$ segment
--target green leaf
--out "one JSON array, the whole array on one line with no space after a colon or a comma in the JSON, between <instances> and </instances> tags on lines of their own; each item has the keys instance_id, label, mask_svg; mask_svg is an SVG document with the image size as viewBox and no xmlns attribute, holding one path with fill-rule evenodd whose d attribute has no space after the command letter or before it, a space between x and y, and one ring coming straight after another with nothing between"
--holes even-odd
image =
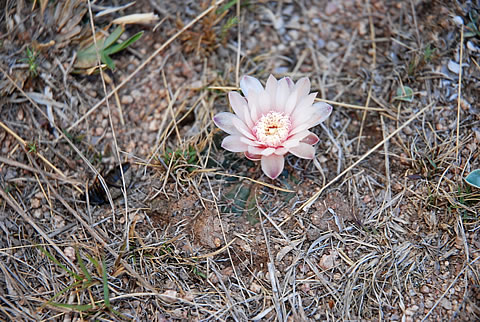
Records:
<instances>
[{"instance_id":1,"label":"green leaf","mask_svg":"<svg viewBox=\"0 0 480 322\"><path fill-rule=\"evenodd\" d=\"M471 9L473 10L470 10L469 15L470 20L475 23L478 21L479 16L476 10L475 9Z\"/></svg>"},{"instance_id":2,"label":"green leaf","mask_svg":"<svg viewBox=\"0 0 480 322\"><path fill-rule=\"evenodd\" d=\"M219 15L228 10L234 5L236 4L238 0L231 0L216 10L215 14Z\"/></svg>"},{"instance_id":3,"label":"green leaf","mask_svg":"<svg viewBox=\"0 0 480 322\"><path fill-rule=\"evenodd\" d=\"M113 60L104 52L106 51L102 51L101 55L101 59L102 63L106 64L111 70L114 70L115 68L115 64Z\"/></svg>"},{"instance_id":4,"label":"green leaf","mask_svg":"<svg viewBox=\"0 0 480 322\"><path fill-rule=\"evenodd\" d=\"M124 32L124 28L122 26L118 26L107 38L105 41L103 48L104 49L108 48L109 47L115 43L120 37L123 33Z\"/></svg>"},{"instance_id":5,"label":"green leaf","mask_svg":"<svg viewBox=\"0 0 480 322\"><path fill-rule=\"evenodd\" d=\"M472 37L477 35L480 36L480 32L477 27L475 23L473 22L471 22L466 25L466 29L464 33L464 37L469 38L467 37Z\"/></svg>"},{"instance_id":6,"label":"green leaf","mask_svg":"<svg viewBox=\"0 0 480 322\"><path fill-rule=\"evenodd\" d=\"M47 304L51 304L55 299L64 294L68 291L80 285L81 281L78 281L63 289L52 297L49 301L43 304L42 307L46 306Z\"/></svg>"},{"instance_id":7,"label":"green leaf","mask_svg":"<svg viewBox=\"0 0 480 322\"><path fill-rule=\"evenodd\" d=\"M97 63L97 51L96 49L97 47L100 54L103 48L105 39L101 38L102 39L97 40L97 46L96 48L94 43L93 42L90 46L80 50L77 53L77 59L75 65L75 67L80 68L89 68L95 66Z\"/></svg>"},{"instance_id":8,"label":"green leaf","mask_svg":"<svg viewBox=\"0 0 480 322\"><path fill-rule=\"evenodd\" d=\"M238 18L236 17L231 17L233 18L228 19L226 23L222 26L221 35L222 40L226 35L229 29L231 29L234 25L238 24Z\"/></svg>"},{"instance_id":9,"label":"green leaf","mask_svg":"<svg viewBox=\"0 0 480 322\"><path fill-rule=\"evenodd\" d=\"M116 44L108 47L109 48L104 48L104 51L106 55L110 55L118 52L126 48L130 45L132 44L139 39L140 39L143 34L143 31L136 34L125 41L121 43Z\"/></svg>"},{"instance_id":10,"label":"green leaf","mask_svg":"<svg viewBox=\"0 0 480 322\"><path fill-rule=\"evenodd\" d=\"M102 274L104 302L106 307L109 308L111 307L110 303L109 294L108 282L107 271L105 260L106 259L102 258Z\"/></svg>"},{"instance_id":11,"label":"green leaf","mask_svg":"<svg viewBox=\"0 0 480 322\"><path fill-rule=\"evenodd\" d=\"M399 100L410 102L414 101L413 100L413 91L410 87L406 86L401 86L397 88L396 93L396 97L394 97L394 99Z\"/></svg>"},{"instance_id":12,"label":"green leaf","mask_svg":"<svg viewBox=\"0 0 480 322\"><path fill-rule=\"evenodd\" d=\"M435 51L435 48L432 48L430 44L429 44L425 47L424 52L424 60L427 62L431 62L432 57Z\"/></svg>"},{"instance_id":13,"label":"green leaf","mask_svg":"<svg viewBox=\"0 0 480 322\"><path fill-rule=\"evenodd\" d=\"M467 176L465 179L466 183L470 185L477 188L480 188L480 169L476 169L469 174Z\"/></svg>"},{"instance_id":14,"label":"green leaf","mask_svg":"<svg viewBox=\"0 0 480 322\"><path fill-rule=\"evenodd\" d=\"M90 304L80 305L71 304L67 304L53 302L49 304L56 307L59 307L69 309L74 311L83 312L91 309L94 307Z\"/></svg>"},{"instance_id":15,"label":"green leaf","mask_svg":"<svg viewBox=\"0 0 480 322\"><path fill-rule=\"evenodd\" d=\"M207 278L206 274L202 272L196 267L194 267L193 270L194 274L205 279Z\"/></svg>"},{"instance_id":16,"label":"green leaf","mask_svg":"<svg viewBox=\"0 0 480 322\"><path fill-rule=\"evenodd\" d=\"M88 284L92 281L92 277L88 270L87 269L84 261L83 260L77 247L75 247L77 261L82 271L87 279Z\"/></svg>"}]
</instances>

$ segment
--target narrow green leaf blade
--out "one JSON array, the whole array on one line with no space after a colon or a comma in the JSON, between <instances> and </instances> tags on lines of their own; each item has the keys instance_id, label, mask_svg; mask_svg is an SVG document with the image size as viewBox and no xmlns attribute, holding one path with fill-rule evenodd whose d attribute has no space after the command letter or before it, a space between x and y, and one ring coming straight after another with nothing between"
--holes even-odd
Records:
<instances>
[{"instance_id":1,"label":"narrow green leaf blade","mask_svg":"<svg viewBox=\"0 0 480 322\"><path fill-rule=\"evenodd\" d=\"M123 34L124 30L123 26L118 26L107 38L105 41L103 48L104 49L108 48L109 47L115 43L120 37Z\"/></svg>"},{"instance_id":2,"label":"narrow green leaf blade","mask_svg":"<svg viewBox=\"0 0 480 322\"><path fill-rule=\"evenodd\" d=\"M69 309L74 311L83 312L92 309L93 306L90 304L81 305L69 304L52 302L52 303L49 304L55 307L59 307Z\"/></svg>"},{"instance_id":3,"label":"narrow green leaf blade","mask_svg":"<svg viewBox=\"0 0 480 322\"><path fill-rule=\"evenodd\" d=\"M113 70L115 69L115 65L114 61L110 58L110 56L103 51L102 51L101 55L101 59L102 63L106 64L111 70Z\"/></svg>"},{"instance_id":4,"label":"narrow green leaf blade","mask_svg":"<svg viewBox=\"0 0 480 322\"><path fill-rule=\"evenodd\" d=\"M107 274L107 270L105 260L106 259L102 258L102 275L104 299L105 307L109 308L111 307L110 303L109 294L108 281Z\"/></svg>"},{"instance_id":5,"label":"narrow green leaf blade","mask_svg":"<svg viewBox=\"0 0 480 322\"><path fill-rule=\"evenodd\" d=\"M141 31L128 39L125 41L121 43L116 44L104 49L105 54L110 55L118 52L126 48L142 37L143 33L143 31Z\"/></svg>"},{"instance_id":6,"label":"narrow green leaf blade","mask_svg":"<svg viewBox=\"0 0 480 322\"><path fill-rule=\"evenodd\" d=\"M77 247L75 247L75 250L77 261L78 262L81 269L88 281L89 284L92 280L92 277L87 268L86 267L85 263L83 260Z\"/></svg>"},{"instance_id":7,"label":"narrow green leaf blade","mask_svg":"<svg viewBox=\"0 0 480 322\"><path fill-rule=\"evenodd\" d=\"M219 15L228 10L236 4L238 0L231 0L216 10L215 14Z\"/></svg>"}]
</instances>

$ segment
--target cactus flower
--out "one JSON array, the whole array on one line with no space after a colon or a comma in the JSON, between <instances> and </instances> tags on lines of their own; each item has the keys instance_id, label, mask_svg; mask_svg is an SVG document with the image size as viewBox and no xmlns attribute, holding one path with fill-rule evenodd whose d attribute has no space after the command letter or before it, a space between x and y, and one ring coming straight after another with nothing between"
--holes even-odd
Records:
<instances>
[{"instance_id":1,"label":"cactus flower","mask_svg":"<svg viewBox=\"0 0 480 322\"><path fill-rule=\"evenodd\" d=\"M310 81L306 77L299 80L295 84L288 76L279 80L270 75L264 88L256 78L244 75L239 83L245 98L237 92L229 92L228 97L234 113L222 112L214 116L214 123L229 135L225 137L222 143L223 148L232 152L243 152L248 159L261 162L262 171L269 177L273 179L277 178L283 170L285 154L291 153L299 158L314 159L316 149L312 146L320 140L316 135L308 130L324 121L331 113L332 107L324 102L313 103L317 93L310 93Z\"/></svg>"}]
</instances>

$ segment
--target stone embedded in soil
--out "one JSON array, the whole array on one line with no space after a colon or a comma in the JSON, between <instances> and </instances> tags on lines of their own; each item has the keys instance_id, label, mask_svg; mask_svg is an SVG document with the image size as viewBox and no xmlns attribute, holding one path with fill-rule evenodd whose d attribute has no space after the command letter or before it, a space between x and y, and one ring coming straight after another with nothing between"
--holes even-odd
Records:
<instances>
[{"instance_id":1,"label":"stone embedded in soil","mask_svg":"<svg viewBox=\"0 0 480 322\"><path fill-rule=\"evenodd\" d=\"M138 90L136 89L132 91L131 94L134 99L140 99L142 97L142 93Z\"/></svg>"},{"instance_id":2,"label":"stone embedded in soil","mask_svg":"<svg viewBox=\"0 0 480 322\"><path fill-rule=\"evenodd\" d=\"M149 124L148 130L151 131L158 131L159 127L159 125L160 125L158 121L154 120L152 120Z\"/></svg>"},{"instance_id":3,"label":"stone embedded in soil","mask_svg":"<svg viewBox=\"0 0 480 322\"><path fill-rule=\"evenodd\" d=\"M64 250L65 255L73 262L75 261L76 257L74 248L70 246L67 246Z\"/></svg>"},{"instance_id":4,"label":"stone embedded in soil","mask_svg":"<svg viewBox=\"0 0 480 322\"><path fill-rule=\"evenodd\" d=\"M124 95L123 97L122 95L121 102L123 104L129 104L133 103L134 100L132 96L128 95Z\"/></svg>"},{"instance_id":5,"label":"stone embedded in soil","mask_svg":"<svg viewBox=\"0 0 480 322\"><path fill-rule=\"evenodd\" d=\"M323 255L320 260L319 265L322 269L327 270L332 269L336 264L336 258L338 257L338 253L336 251L332 251L329 255Z\"/></svg>"},{"instance_id":6,"label":"stone embedded in soil","mask_svg":"<svg viewBox=\"0 0 480 322\"><path fill-rule=\"evenodd\" d=\"M338 42L333 41L329 41L326 46L328 51L335 52L333 51L337 51L340 46L338 43Z\"/></svg>"},{"instance_id":7,"label":"stone embedded in soil","mask_svg":"<svg viewBox=\"0 0 480 322\"><path fill-rule=\"evenodd\" d=\"M441 306L447 310L451 310L453 306L452 307L452 303L446 298L443 298L440 302Z\"/></svg>"},{"instance_id":8,"label":"stone embedded in soil","mask_svg":"<svg viewBox=\"0 0 480 322\"><path fill-rule=\"evenodd\" d=\"M33 217L37 219L40 219L41 218L43 213L41 209L35 209L35 211L33 213Z\"/></svg>"},{"instance_id":9,"label":"stone embedded in soil","mask_svg":"<svg viewBox=\"0 0 480 322\"><path fill-rule=\"evenodd\" d=\"M41 200L37 198L33 198L30 203L31 207L31 208L35 209L40 207L41 205Z\"/></svg>"},{"instance_id":10,"label":"stone embedded in soil","mask_svg":"<svg viewBox=\"0 0 480 322\"><path fill-rule=\"evenodd\" d=\"M168 303L174 303L178 301L178 295L177 291L173 290L167 290L158 296L164 301Z\"/></svg>"},{"instance_id":11,"label":"stone embedded in soil","mask_svg":"<svg viewBox=\"0 0 480 322\"><path fill-rule=\"evenodd\" d=\"M325 9L325 14L329 16L332 15L338 11L339 9L337 1L329 1L326 6Z\"/></svg>"},{"instance_id":12,"label":"stone embedded in soil","mask_svg":"<svg viewBox=\"0 0 480 322\"><path fill-rule=\"evenodd\" d=\"M254 282L252 282L249 288L250 290L251 291L258 294L262 290L261 286Z\"/></svg>"},{"instance_id":13,"label":"stone embedded in soil","mask_svg":"<svg viewBox=\"0 0 480 322\"><path fill-rule=\"evenodd\" d=\"M428 286L424 285L423 285L420 290L420 292L424 294L428 294L430 292L430 288Z\"/></svg>"}]
</instances>

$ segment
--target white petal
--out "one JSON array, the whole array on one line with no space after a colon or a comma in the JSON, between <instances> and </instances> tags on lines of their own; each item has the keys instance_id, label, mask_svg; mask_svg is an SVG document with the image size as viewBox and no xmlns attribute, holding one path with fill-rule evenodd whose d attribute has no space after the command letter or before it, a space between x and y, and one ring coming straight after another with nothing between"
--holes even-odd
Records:
<instances>
[{"instance_id":1,"label":"white petal","mask_svg":"<svg viewBox=\"0 0 480 322\"><path fill-rule=\"evenodd\" d=\"M291 92L294 88L294 83L291 79L290 77L285 77L285 79L290 90Z\"/></svg>"},{"instance_id":2,"label":"white petal","mask_svg":"<svg viewBox=\"0 0 480 322\"><path fill-rule=\"evenodd\" d=\"M248 146L247 151L249 153L255 155L261 155L264 149L265 148L261 148L256 146Z\"/></svg>"},{"instance_id":3,"label":"white petal","mask_svg":"<svg viewBox=\"0 0 480 322\"><path fill-rule=\"evenodd\" d=\"M244 110L244 119L245 123L249 128L253 128L254 124L254 123L252 119L250 111L250 107L249 107Z\"/></svg>"},{"instance_id":4,"label":"white petal","mask_svg":"<svg viewBox=\"0 0 480 322\"><path fill-rule=\"evenodd\" d=\"M272 75L270 75L267 81L265 90L271 98L273 100L275 97L277 89L277 85L278 83L274 76Z\"/></svg>"},{"instance_id":5,"label":"white petal","mask_svg":"<svg viewBox=\"0 0 480 322\"><path fill-rule=\"evenodd\" d=\"M247 151L251 154L266 156L268 156L274 153L275 152L275 148L270 147L266 148L264 147L248 146L247 149Z\"/></svg>"},{"instance_id":6,"label":"white petal","mask_svg":"<svg viewBox=\"0 0 480 322\"><path fill-rule=\"evenodd\" d=\"M233 126L237 129L239 133L252 140L254 140L256 139L249 128L245 125L245 123L238 118L233 118L232 121Z\"/></svg>"},{"instance_id":7,"label":"white petal","mask_svg":"<svg viewBox=\"0 0 480 322\"><path fill-rule=\"evenodd\" d=\"M246 144L252 146L261 146L261 143L260 142L248 139L247 137L241 136L241 141Z\"/></svg>"},{"instance_id":8,"label":"white petal","mask_svg":"<svg viewBox=\"0 0 480 322\"><path fill-rule=\"evenodd\" d=\"M299 99L297 91L293 91L288 98L285 104L284 112L288 115L293 111L297 103L298 97Z\"/></svg>"},{"instance_id":9,"label":"white petal","mask_svg":"<svg viewBox=\"0 0 480 322\"><path fill-rule=\"evenodd\" d=\"M283 156L288 153L288 149L281 147L280 148L276 148L275 152L273 153L277 155Z\"/></svg>"},{"instance_id":10,"label":"white petal","mask_svg":"<svg viewBox=\"0 0 480 322\"><path fill-rule=\"evenodd\" d=\"M297 111L291 116L292 126L295 130L291 132L298 132L297 128L303 125L308 124L307 129L317 125L325 120L330 115L332 111L332 107L325 103L322 102L314 104L310 107L302 109Z\"/></svg>"},{"instance_id":11,"label":"white petal","mask_svg":"<svg viewBox=\"0 0 480 322\"><path fill-rule=\"evenodd\" d=\"M284 158L285 157L274 154L273 154L269 156L262 156L261 161L261 166L263 171L266 175L272 179L274 179L278 177L283 170L284 166Z\"/></svg>"},{"instance_id":12,"label":"white petal","mask_svg":"<svg viewBox=\"0 0 480 322\"><path fill-rule=\"evenodd\" d=\"M296 105L292 111L284 111L288 114L291 114L292 118L295 118L296 113L302 113L303 110L312 106L316 97L317 93L316 92L308 95L307 96L299 97Z\"/></svg>"},{"instance_id":13,"label":"white petal","mask_svg":"<svg viewBox=\"0 0 480 322\"><path fill-rule=\"evenodd\" d=\"M235 135L229 135L223 139L221 146L225 149L232 152L243 152L247 151L248 145L241 140L243 137Z\"/></svg>"},{"instance_id":14,"label":"white petal","mask_svg":"<svg viewBox=\"0 0 480 322\"><path fill-rule=\"evenodd\" d=\"M288 149L298 146L301 142L309 143L304 140L311 135L316 135L309 131L305 129L305 130L299 132L295 134L290 136L283 144L284 147ZM316 144L318 140L318 137L316 142L315 140Z\"/></svg>"},{"instance_id":15,"label":"white petal","mask_svg":"<svg viewBox=\"0 0 480 322\"><path fill-rule=\"evenodd\" d=\"M315 155L315 151L314 147L308 144L304 143L300 143L298 146L290 148L289 152L295 155L300 158L307 159L313 159Z\"/></svg>"},{"instance_id":16,"label":"white petal","mask_svg":"<svg viewBox=\"0 0 480 322\"><path fill-rule=\"evenodd\" d=\"M251 118L247 119L245 118L246 112L245 114L246 109L248 112L248 106L247 102L244 97L242 97L239 93L235 92L229 92L228 96L230 104L231 105L233 110L238 117L248 125L250 126L250 124L253 126L253 123L248 123L251 122Z\"/></svg>"},{"instance_id":17,"label":"white petal","mask_svg":"<svg viewBox=\"0 0 480 322\"><path fill-rule=\"evenodd\" d=\"M275 151L276 149L272 147L268 147L268 148L263 149L262 153L261 151L262 156L267 156L272 155Z\"/></svg>"},{"instance_id":18,"label":"white petal","mask_svg":"<svg viewBox=\"0 0 480 322\"><path fill-rule=\"evenodd\" d=\"M298 104L292 112L290 117L293 124L294 122L295 124L295 120L300 118L301 119L307 117L310 112L314 110L313 104L317 93L312 93L308 95L299 100Z\"/></svg>"},{"instance_id":19,"label":"white petal","mask_svg":"<svg viewBox=\"0 0 480 322\"><path fill-rule=\"evenodd\" d=\"M272 110L271 98L270 97L268 93L264 90L259 94L258 98L258 102L259 110L262 115L266 114L270 111Z\"/></svg>"},{"instance_id":20,"label":"white petal","mask_svg":"<svg viewBox=\"0 0 480 322\"><path fill-rule=\"evenodd\" d=\"M311 132L307 130L305 130L298 133L291 135L290 136L283 144L285 147L292 146L290 142L291 141L295 141L298 143L294 145L296 145L306 137L311 134Z\"/></svg>"},{"instance_id":21,"label":"white petal","mask_svg":"<svg viewBox=\"0 0 480 322\"><path fill-rule=\"evenodd\" d=\"M308 95L310 91L311 84L309 78L305 77L304 77L297 81L297 82L295 85L295 89L298 93L298 96L301 97Z\"/></svg>"},{"instance_id":22,"label":"white petal","mask_svg":"<svg viewBox=\"0 0 480 322\"><path fill-rule=\"evenodd\" d=\"M313 124L309 127L311 127L315 126L324 121L329 117L333 109L332 106L326 103L322 102L319 102L312 105L316 108L316 110L314 116L312 117L311 124Z\"/></svg>"},{"instance_id":23,"label":"white petal","mask_svg":"<svg viewBox=\"0 0 480 322\"><path fill-rule=\"evenodd\" d=\"M289 149L291 148L299 145L300 143L300 139L290 139L288 140L283 143L283 147L287 148L285 149Z\"/></svg>"},{"instance_id":24,"label":"white petal","mask_svg":"<svg viewBox=\"0 0 480 322\"><path fill-rule=\"evenodd\" d=\"M259 92L263 90L263 87L258 79L255 78L247 75L246 75L244 76L243 76L240 82L240 86L244 94L248 99L249 94L251 91L255 92Z\"/></svg>"},{"instance_id":25,"label":"white petal","mask_svg":"<svg viewBox=\"0 0 480 322\"><path fill-rule=\"evenodd\" d=\"M231 113L227 112L222 112L217 114L213 117L213 119L214 123L221 129L227 133L236 135L241 134L233 124L233 120L235 119L240 121L237 116Z\"/></svg>"},{"instance_id":26,"label":"white petal","mask_svg":"<svg viewBox=\"0 0 480 322\"><path fill-rule=\"evenodd\" d=\"M257 122L261 115L261 111L259 107L258 101L259 101L258 95L257 93L252 91L249 96L248 99L248 103L250 112L250 116L253 123Z\"/></svg>"},{"instance_id":27,"label":"white petal","mask_svg":"<svg viewBox=\"0 0 480 322\"><path fill-rule=\"evenodd\" d=\"M311 127L308 122L306 122L302 124L295 127L291 130L290 135L294 135L298 133L302 132L310 128Z\"/></svg>"},{"instance_id":28,"label":"white petal","mask_svg":"<svg viewBox=\"0 0 480 322\"><path fill-rule=\"evenodd\" d=\"M276 96L275 99L275 110L281 112L283 112L285 108L285 104L290 94L290 90L287 78L282 78L278 83Z\"/></svg>"}]
</instances>

